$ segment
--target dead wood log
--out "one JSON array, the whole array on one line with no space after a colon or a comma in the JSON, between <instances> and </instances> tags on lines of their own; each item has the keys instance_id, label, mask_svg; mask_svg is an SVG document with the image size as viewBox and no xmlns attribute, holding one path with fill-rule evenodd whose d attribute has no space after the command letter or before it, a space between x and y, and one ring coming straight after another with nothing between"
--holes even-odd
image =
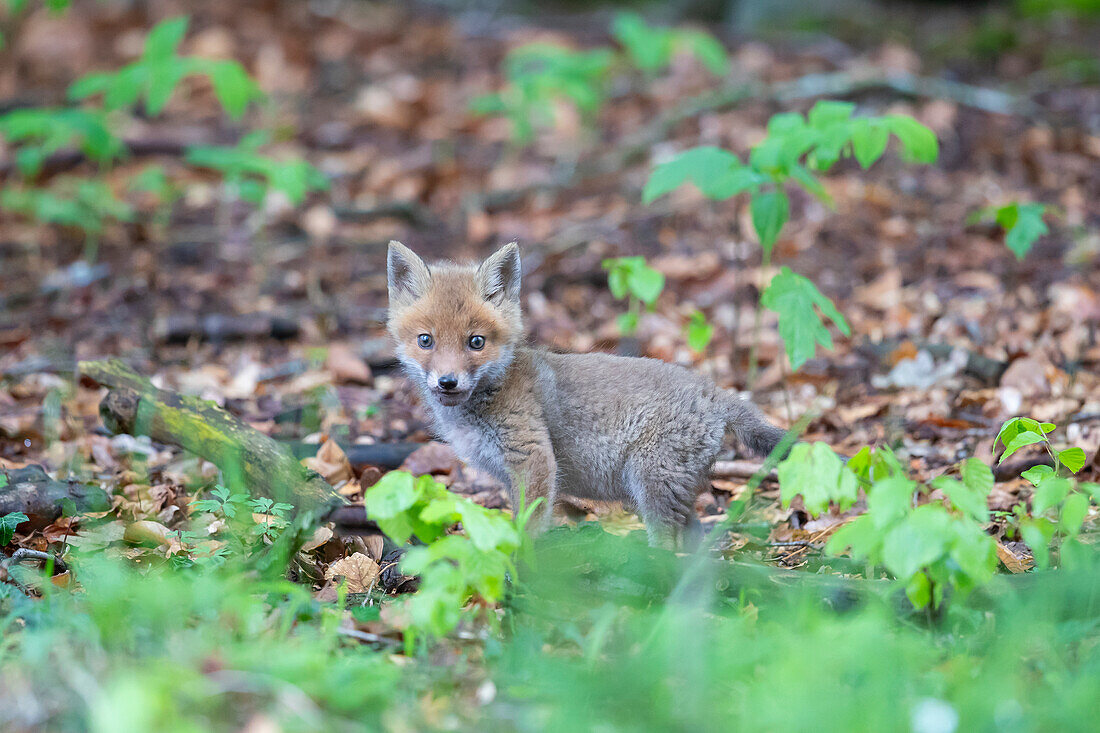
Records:
<instances>
[{"instance_id":1,"label":"dead wood log","mask_svg":"<svg viewBox=\"0 0 1100 733\"><path fill-rule=\"evenodd\" d=\"M20 529L40 529L54 522L62 513L65 501L69 500L78 512L107 511L110 507L110 500L107 494L97 486L76 481L58 481L49 477L41 465L32 465L17 469L0 469L0 475L7 484L0 487L0 516L19 511L28 516L28 521Z\"/></svg>"},{"instance_id":2,"label":"dead wood log","mask_svg":"<svg viewBox=\"0 0 1100 733\"><path fill-rule=\"evenodd\" d=\"M360 473L369 465L385 469L398 469L411 453L426 444L405 442L403 443L349 444L340 445L353 468ZM298 459L315 456L321 445L316 444L300 442L289 442L285 444Z\"/></svg>"},{"instance_id":3,"label":"dead wood log","mask_svg":"<svg viewBox=\"0 0 1100 733\"><path fill-rule=\"evenodd\" d=\"M321 476L303 466L288 449L211 402L157 388L119 360L80 362L78 371L87 378L109 389L100 406L100 414L107 428L113 432L148 436L157 442L175 445L214 463L228 480L241 482L255 495L262 495L295 506L295 524L306 528L346 502Z\"/></svg>"},{"instance_id":4,"label":"dead wood log","mask_svg":"<svg viewBox=\"0 0 1100 733\"><path fill-rule=\"evenodd\" d=\"M173 315L158 321L154 326L154 337L161 343L185 343L193 339L216 342L234 341L252 338L269 338L280 340L296 337L299 332L299 324L293 319L277 315L260 313L239 315L213 313L204 315Z\"/></svg>"}]
</instances>

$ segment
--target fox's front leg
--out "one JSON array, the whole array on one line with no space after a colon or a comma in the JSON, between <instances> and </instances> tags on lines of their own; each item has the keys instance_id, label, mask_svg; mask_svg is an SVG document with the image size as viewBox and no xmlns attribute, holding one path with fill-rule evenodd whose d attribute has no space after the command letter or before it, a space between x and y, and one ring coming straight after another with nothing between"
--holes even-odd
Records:
<instances>
[{"instance_id":1,"label":"fox's front leg","mask_svg":"<svg viewBox=\"0 0 1100 733\"><path fill-rule=\"evenodd\" d=\"M557 467L548 431L541 424L535 427L518 427L508 432L503 443L503 457L511 479L509 489L513 515L517 517L524 506L530 506L536 501L541 500L527 524L528 531L535 535L548 528L556 497L556 481Z\"/></svg>"}]
</instances>

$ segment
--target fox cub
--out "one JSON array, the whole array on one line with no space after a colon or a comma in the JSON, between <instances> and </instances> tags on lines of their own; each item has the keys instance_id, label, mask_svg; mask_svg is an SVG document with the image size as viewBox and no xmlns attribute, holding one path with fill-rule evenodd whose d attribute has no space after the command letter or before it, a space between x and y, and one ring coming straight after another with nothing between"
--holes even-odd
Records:
<instances>
[{"instance_id":1,"label":"fox cub","mask_svg":"<svg viewBox=\"0 0 1100 733\"><path fill-rule=\"evenodd\" d=\"M697 543L702 531L694 510L695 497L707 484L709 472L729 430L747 449L764 456L775 448L785 431L767 422L755 406L716 386L712 381L681 367L648 358L631 358L602 354L559 354L525 346L520 300L520 256L516 243L508 244L478 266L445 262L428 265L401 243L391 242L388 251L389 330L395 340L397 356L433 415L436 429L463 460L507 483L514 509L522 487L528 502L543 498L543 510L536 513L532 526L544 527L558 493L591 499L619 501L644 517L651 544L688 546Z\"/></svg>"}]
</instances>

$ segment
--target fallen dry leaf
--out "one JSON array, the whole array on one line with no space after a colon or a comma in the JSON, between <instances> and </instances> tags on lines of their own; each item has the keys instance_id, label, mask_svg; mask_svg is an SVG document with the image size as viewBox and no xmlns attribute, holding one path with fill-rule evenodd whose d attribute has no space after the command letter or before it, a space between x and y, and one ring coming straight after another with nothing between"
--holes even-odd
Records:
<instances>
[{"instance_id":1,"label":"fallen dry leaf","mask_svg":"<svg viewBox=\"0 0 1100 733\"><path fill-rule=\"evenodd\" d=\"M351 479L354 475L352 467L345 453L335 441L328 439L320 447L315 457L302 459L303 464L315 471L323 477L331 484L335 485Z\"/></svg>"},{"instance_id":2,"label":"fallen dry leaf","mask_svg":"<svg viewBox=\"0 0 1100 733\"><path fill-rule=\"evenodd\" d=\"M1031 569L1034 564L1034 560L1028 555L1022 553L1018 555L1001 542L997 542L996 547L996 551L998 558L1006 568L1013 573L1022 573ZM1020 543L1011 543L1015 545Z\"/></svg>"},{"instance_id":3,"label":"fallen dry leaf","mask_svg":"<svg viewBox=\"0 0 1100 733\"><path fill-rule=\"evenodd\" d=\"M461 469L462 464L451 447L442 443L432 442L426 444L412 452L401 465L401 470L405 470L417 476L428 474L451 474Z\"/></svg>"},{"instance_id":4,"label":"fallen dry leaf","mask_svg":"<svg viewBox=\"0 0 1100 733\"><path fill-rule=\"evenodd\" d=\"M380 572L380 568L377 562L362 553L356 553L331 564L325 573L326 580L334 580L340 576L345 578L348 592L353 593L365 592L373 586Z\"/></svg>"},{"instance_id":5,"label":"fallen dry leaf","mask_svg":"<svg viewBox=\"0 0 1100 733\"><path fill-rule=\"evenodd\" d=\"M337 383L370 384L372 377L371 370L367 363L356 354L350 346L344 343L337 342L329 345L325 364L326 368L332 373Z\"/></svg>"},{"instance_id":6,"label":"fallen dry leaf","mask_svg":"<svg viewBox=\"0 0 1100 733\"><path fill-rule=\"evenodd\" d=\"M311 539L302 545L300 551L306 553L310 552L327 543L334 535L332 529L326 526L318 526Z\"/></svg>"},{"instance_id":7,"label":"fallen dry leaf","mask_svg":"<svg viewBox=\"0 0 1100 733\"><path fill-rule=\"evenodd\" d=\"M171 531L164 525L157 522L146 520L140 520L127 525L123 535L123 540L134 543L149 543L159 545L165 545L169 543L169 535Z\"/></svg>"},{"instance_id":8,"label":"fallen dry leaf","mask_svg":"<svg viewBox=\"0 0 1100 733\"><path fill-rule=\"evenodd\" d=\"M370 557L376 561L380 561L383 555L384 539L381 535L370 535L363 538L364 543Z\"/></svg>"}]
</instances>

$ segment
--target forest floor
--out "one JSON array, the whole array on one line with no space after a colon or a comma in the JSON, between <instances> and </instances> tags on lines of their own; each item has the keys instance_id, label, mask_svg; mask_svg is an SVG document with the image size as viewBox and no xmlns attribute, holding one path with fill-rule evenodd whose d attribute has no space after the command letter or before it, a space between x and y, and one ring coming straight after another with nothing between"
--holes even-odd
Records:
<instances>
[{"instance_id":1,"label":"forest floor","mask_svg":"<svg viewBox=\"0 0 1100 733\"><path fill-rule=\"evenodd\" d=\"M849 455L868 444L890 444L906 457L915 478L929 480L968 455L993 462L993 438L1004 419L1023 414L1059 425L1058 442L1085 447L1089 462L1080 477L1100 479L1100 86L1051 61L1047 49L1096 49L1095 27L1029 29L1010 47L978 56L965 47L981 20L956 10L926 18L919 7L864 21L878 32L846 29L767 39L729 38L732 78L718 82L687 58L653 81L639 77L614 89L593 130L567 115L528 149L514 146L506 120L471 115L470 100L501 86L500 63L508 49L538 39L585 47L607 44L606 17L454 15L396 5L341 4L328 16L309 3L156 2L143 5L79 3L63 16L34 12L2 55L0 102L9 107L61 104L68 84L90 69L118 67L134 57L152 20L185 12L193 17L183 53L241 60L271 97L251 121L271 131L278 151L305 156L330 178L330 188L297 206L272 200L261 213L226 199L223 186L183 162L184 144L232 144L243 129L219 118L210 88L194 80L155 118L137 118L125 132L133 153L103 174L118 191L152 164L189 185L158 226L155 203L133 194L144 220L105 230L94 263L85 262L80 234L6 215L0 222L0 468L40 464L59 475L97 482L113 494L118 519L155 519L170 526L186 515L188 462L178 449L108 436L96 412L102 391L75 379L75 362L118 355L166 388L210 398L276 438L320 444L430 443L428 417L397 368L384 330L386 242L397 238L427 258L481 258L505 242L519 241L524 265L523 302L530 341L558 350L637 353L685 364L729 388L746 389L759 285L766 282L745 199L709 202L690 189L643 206L640 192L654 163L695 144L719 145L744 156L777 111L804 111L821 97L851 99L867 112L911 114L937 132L942 152L936 165L914 166L891 155L867 172L845 161L823 179L836 209L797 193L772 261L810 277L848 319L852 331L791 375L772 313L765 313L759 337L760 372L750 394L774 421L787 426L812 409L805 435ZM620 337L615 318L625 307L608 292L603 258L643 254L667 279L666 289L631 341ZM1013 256L996 225L968 223L975 211L1018 200L1052 205L1051 230L1022 261ZM493 508L505 505L501 488L462 466L446 448L430 444L404 463ZM783 509L774 483L765 481L757 509L776 543L818 539L840 516L810 521L798 505ZM345 462L330 446L315 463L353 501L390 466ZM759 84L760 94L661 127L658 122L696 96L736 83ZM916 93L856 83L871 70L905 79L947 79L989 92ZM747 475L717 477L697 508L712 523L745 491ZM1032 486L1011 472L1000 474L989 506L1008 512ZM703 355L688 349L682 329L697 308L715 324L715 336ZM611 507L577 503L573 517L590 514L626 531L641 524ZM80 530L70 523L16 536L32 549ZM96 171L76 154L51 158L43 176ZM759 554L798 566L808 553L764 543ZM143 454L147 475L134 473L136 454Z\"/></svg>"}]
</instances>

